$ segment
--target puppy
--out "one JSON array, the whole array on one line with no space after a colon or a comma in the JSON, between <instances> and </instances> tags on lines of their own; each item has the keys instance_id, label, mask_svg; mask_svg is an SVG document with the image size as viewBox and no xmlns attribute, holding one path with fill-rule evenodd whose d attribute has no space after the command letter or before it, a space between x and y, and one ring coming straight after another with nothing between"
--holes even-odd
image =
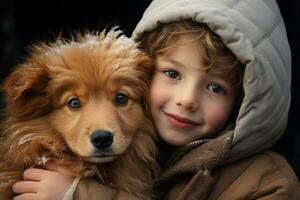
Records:
<instances>
[{"instance_id":1,"label":"puppy","mask_svg":"<svg viewBox=\"0 0 300 200\"><path fill-rule=\"evenodd\" d=\"M70 40L58 40L50 45L40 44L34 47L28 59L11 73L5 81L3 89L6 97L5 119L1 126L2 130L0 141L0 193L1 199L11 199L14 195L11 190L11 186L14 182L22 180L22 175L25 169L33 167L44 168L47 162L53 161L69 175L75 177L97 177L102 183L145 199L150 197L150 187L158 169L155 160L156 151L155 140L155 131L151 123L147 107L149 85L153 68L151 60L143 53L137 49L137 44L124 36L121 31L114 28L107 32L85 34Z\"/></svg>"}]
</instances>

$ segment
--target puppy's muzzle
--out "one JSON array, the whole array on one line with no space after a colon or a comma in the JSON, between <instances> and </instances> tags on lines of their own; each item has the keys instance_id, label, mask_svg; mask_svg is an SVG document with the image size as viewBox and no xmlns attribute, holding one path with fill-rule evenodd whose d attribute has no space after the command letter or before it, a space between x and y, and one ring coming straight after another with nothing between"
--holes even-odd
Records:
<instances>
[{"instance_id":1,"label":"puppy's muzzle","mask_svg":"<svg viewBox=\"0 0 300 200\"><path fill-rule=\"evenodd\" d=\"M113 141L113 135L110 131L104 130L96 130L92 133L91 138L91 142L96 149L103 151L107 149L112 145Z\"/></svg>"}]
</instances>

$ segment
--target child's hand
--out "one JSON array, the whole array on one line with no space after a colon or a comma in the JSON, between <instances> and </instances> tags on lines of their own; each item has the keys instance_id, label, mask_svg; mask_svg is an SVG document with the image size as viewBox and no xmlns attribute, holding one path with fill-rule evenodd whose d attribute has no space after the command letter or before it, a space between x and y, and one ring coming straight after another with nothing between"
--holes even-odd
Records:
<instances>
[{"instance_id":1,"label":"child's hand","mask_svg":"<svg viewBox=\"0 0 300 200\"><path fill-rule=\"evenodd\" d=\"M18 195L12 199L15 200L53 200L53 199L57 200L61 200L64 196L71 184L72 184L73 178L59 173L59 172L41 169L26 169L23 175L23 181L18 182L13 185L12 190ZM55 170L55 167L48 167L48 169Z\"/></svg>"}]
</instances>

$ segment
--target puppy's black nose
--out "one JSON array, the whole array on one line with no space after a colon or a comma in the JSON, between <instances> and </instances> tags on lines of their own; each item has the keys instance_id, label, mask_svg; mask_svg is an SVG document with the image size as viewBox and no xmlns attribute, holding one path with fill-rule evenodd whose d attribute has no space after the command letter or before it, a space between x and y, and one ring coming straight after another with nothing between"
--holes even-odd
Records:
<instances>
[{"instance_id":1,"label":"puppy's black nose","mask_svg":"<svg viewBox=\"0 0 300 200\"><path fill-rule=\"evenodd\" d=\"M113 135L110 131L104 130L97 130L93 132L91 136L91 142L94 146L95 147L100 150L105 150L109 147L110 147L113 142Z\"/></svg>"}]
</instances>

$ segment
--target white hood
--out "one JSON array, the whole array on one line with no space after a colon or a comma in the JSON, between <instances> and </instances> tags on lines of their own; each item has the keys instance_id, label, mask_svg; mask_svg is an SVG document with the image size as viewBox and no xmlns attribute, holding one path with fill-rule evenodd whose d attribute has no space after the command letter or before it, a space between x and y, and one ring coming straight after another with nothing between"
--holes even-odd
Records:
<instances>
[{"instance_id":1,"label":"white hood","mask_svg":"<svg viewBox=\"0 0 300 200\"><path fill-rule=\"evenodd\" d=\"M167 23L177 21L183 19L190 19L202 23L206 23L212 31L219 35L225 44L238 58L246 66L243 84L245 95L237 120L230 152L230 160L248 156L257 152L270 148L283 133L286 128L291 97L290 93L291 75L291 56L284 23L279 9L275 0L154 0L145 12L142 18L136 27L133 33L132 38L137 41L144 32L153 30L159 23Z\"/></svg>"}]
</instances>

